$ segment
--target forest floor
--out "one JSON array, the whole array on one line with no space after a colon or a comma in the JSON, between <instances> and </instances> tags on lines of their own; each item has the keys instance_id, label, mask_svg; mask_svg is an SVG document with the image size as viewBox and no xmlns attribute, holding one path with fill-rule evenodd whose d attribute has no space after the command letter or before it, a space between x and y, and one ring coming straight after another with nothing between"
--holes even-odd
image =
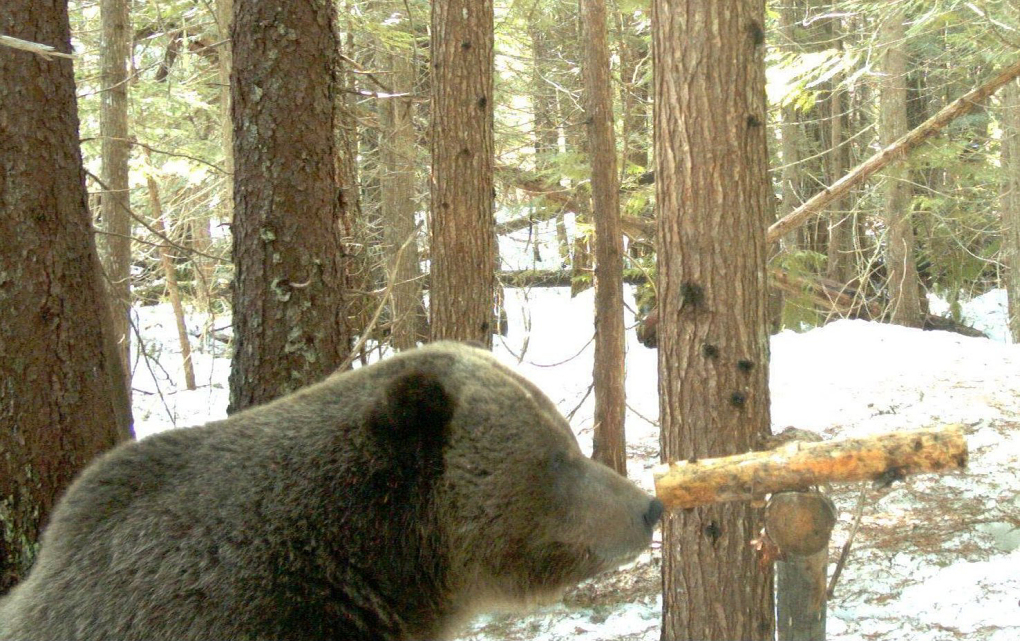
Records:
<instances>
[{"instance_id":1,"label":"forest floor","mask_svg":"<svg viewBox=\"0 0 1020 641\"><path fill-rule=\"evenodd\" d=\"M880 491L864 485L863 518L845 568L828 606L827 637L834 641L863 639L1012 641L1020 638L1020 346L942 332L927 332L861 321L839 321L803 333L785 332L772 337L770 381L774 432L791 425L834 439L957 423L963 425L971 455L964 474L913 477ZM657 535L651 549L633 564L585 583L567 593L562 603L524 615L498 615L479 618L462 636L461 641L532 640L538 641L659 640L661 605L659 574L661 544ZM506 290L511 331L495 352L541 386L571 419L583 449L590 452L593 402L588 392L592 369L591 291L572 299L562 289ZM135 379L136 428L139 436L222 417L225 411L227 362L214 343L195 355L201 388L191 393L173 388L178 379L173 320L161 306L138 309L138 324L149 353L157 357L139 365ZM628 471L634 480L651 491L651 468L658 463L656 353L636 343L631 330L628 339ZM835 485L829 491L840 512L832 539L830 559L835 559L846 539L862 485ZM973 323L1001 340L1003 315L1000 292L973 301Z\"/></svg>"}]
</instances>

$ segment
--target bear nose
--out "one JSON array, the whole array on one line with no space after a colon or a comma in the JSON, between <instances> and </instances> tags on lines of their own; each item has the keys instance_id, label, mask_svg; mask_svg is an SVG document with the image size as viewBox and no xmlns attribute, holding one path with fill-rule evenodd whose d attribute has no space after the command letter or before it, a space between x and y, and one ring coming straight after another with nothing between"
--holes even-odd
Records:
<instances>
[{"instance_id":1,"label":"bear nose","mask_svg":"<svg viewBox=\"0 0 1020 641\"><path fill-rule=\"evenodd\" d=\"M664 504L658 499L652 499L648 509L643 517L645 523L648 528L652 530L664 512Z\"/></svg>"}]
</instances>

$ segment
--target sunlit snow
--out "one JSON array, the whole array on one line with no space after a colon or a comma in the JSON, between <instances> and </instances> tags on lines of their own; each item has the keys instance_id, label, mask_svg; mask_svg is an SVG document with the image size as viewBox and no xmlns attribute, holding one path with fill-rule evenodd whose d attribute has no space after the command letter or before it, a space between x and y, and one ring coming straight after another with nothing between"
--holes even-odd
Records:
<instances>
[{"instance_id":1,"label":"sunlit snow","mask_svg":"<svg viewBox=\"0 0 1020 641\"><path fill-rule=\"evenodd\" d=\"M814 431L830 439L956 423L963 423L972 455L965 475L916 477L881 491L868 490L862 525L828 611L828 637L833 640L872 638L895 640L959 639L1001 641L1020 639L1020 346L1006 345L1004 295L994 291L965 305L966 320L999 340L969 338L947 332L927 332L861 321L839 321L804 333L782 332L771 339L771 383L773 428L791 426ZM505 292L511 333L497 342L495 352L541 386L570 418L585 451L591 450L592 291L572 299L564 289L536 288ZM658 639L662 604L658 583L659 541L633 565L580 586L560 604L527 616L489 616L473 623L463 640L527 639L544 640ZM198 342L199 318L190 320L199 390L182 391L175 327L167 305L137 309L137 322L150 358L135 365L135 428L140 437L176 426L182 427L225 416L229 362L223 341ZM628 332L627 382L629 471L636 482L651 490L651 467L658 462L656 352L637 344L632 327ZM841 516L832 540L832 559L845 540L859 486L838 486L831 489ZM230 324L226 316L213 320L214 327Z\"/></svg>"}]
</instances>

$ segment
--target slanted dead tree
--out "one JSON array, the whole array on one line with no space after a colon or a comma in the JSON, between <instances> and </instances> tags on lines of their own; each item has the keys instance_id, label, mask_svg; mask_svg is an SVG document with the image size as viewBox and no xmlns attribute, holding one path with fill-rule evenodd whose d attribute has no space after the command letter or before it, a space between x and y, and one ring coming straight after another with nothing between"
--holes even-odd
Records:
<instances>
[{"instance_id":1,"label":"slanted dead tree","mask_svg":"<svg viewBox=\"0 0 1020 641\"><path fill-rule=\"evenodd\" d=\"M808 221L810 217L822 211L826 206L848 194L850 190L892 162L903 160L922 143L938 133L954 120L970 112L1000 88L1020 75L1020 59L998 73L983 84L955 100L917 127L882 149L838 180L809 199L799 207L770 226L767 233L767 239L771 244Z\"/></svg>"}]
</instances>

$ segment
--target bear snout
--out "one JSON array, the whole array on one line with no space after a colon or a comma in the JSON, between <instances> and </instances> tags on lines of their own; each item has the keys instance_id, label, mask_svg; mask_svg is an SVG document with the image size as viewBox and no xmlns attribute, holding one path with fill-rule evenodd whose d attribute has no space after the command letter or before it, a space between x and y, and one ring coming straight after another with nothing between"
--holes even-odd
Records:
<instances>
[{"instance_id":1,"label":"bear snout","mask_svg":"<svg viewBox=\"0 0 1020 641\"><path fill-rule=\"evenodd\" d=\"M643 520L646 526L649 530L653 529L659 521L664 511L664 504L657 498L651 500L649 507L643 516Z\"/></svg>"}]
</instances>

